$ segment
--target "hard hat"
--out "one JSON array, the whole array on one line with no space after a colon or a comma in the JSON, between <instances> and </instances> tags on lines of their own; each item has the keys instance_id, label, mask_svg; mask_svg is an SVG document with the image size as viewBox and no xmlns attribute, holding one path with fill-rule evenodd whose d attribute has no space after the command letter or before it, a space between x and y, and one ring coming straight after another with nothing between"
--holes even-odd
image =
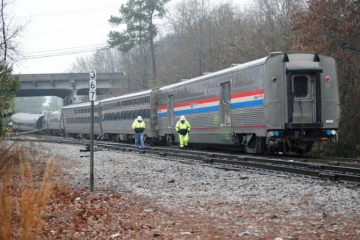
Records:
<instances>
[{"instance_id":1,"label":"hard hat","mask_svg":"<svg viewBox=\"0 0 360 240\"><path fill-rule=\"evenodd\" d=\"M14 124L11 122L7 125L12 126Z\"/></svg>"},{"instance_id":2,"label":"hard hat","mask_svg":"<svg viewBox=\"0 0 360 240\"><path fill-rule=\"evenodd\" d=\"M138 121L142 121L142 117L140 116L138 116L137 119Z\"/></svg>"},{"instance_id":3,"label":"hard hat","mask_svg":"<svg viewBox=\"0 0 360 240\"><path fill-rule=\"evenodd\" d=\"M186 120L185 116L181 116L180 119L181 120Z\"/></svg>"}]
</instances>

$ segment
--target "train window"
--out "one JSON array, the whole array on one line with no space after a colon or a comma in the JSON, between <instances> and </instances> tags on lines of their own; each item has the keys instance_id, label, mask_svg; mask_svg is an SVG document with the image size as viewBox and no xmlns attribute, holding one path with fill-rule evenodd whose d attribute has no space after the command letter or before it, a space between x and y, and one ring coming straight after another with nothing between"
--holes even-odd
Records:
<instances>
[{"instance_id":1,"label":"train window","mask_svg":"<svg viewBox=\"0 0 360 240\"><path fill-rule=\"evenodd\" d=\"M144 102L144 97L141 97L140 99L140 103L143 104Z\"/></svg>"},{"instance_id":2,"label":"train window","mask_svg":"<svg viewBox=\"0 0 360 240\"><path fill-rule=\"evenodd\" d=\"M146 103L150 103L150 97L146 97Z\"/></svg>"},{"instance_id":3,"label":"train window","mask_svg":"<svg viewBox=\"0 0 360 240\"><path fill-rule=\"evenodd\" d=\"M138 98L136 99L135 100L135 104L139 104L139 98Z\"/></svg>"},{"instance_id":4,"label":"train window","mask_svg":"<svg viewBox=\"0 0 360 240\"><path fill-rule=\"evenodd\" d=\"M308 93L308 78L305 76L295 76L293 82L294 80L294 96L299 98L303 97L307 97Z\"/></svg>"},{"instance_id":5,"label":"train window","mask_svg":"<svg viewBox=\"0 0 360 240\"><path fill-rule=\"evenodd\" d=\"M112 121L115 121L116 120L116 116L114 112L110 115L112 115L111 118Z\"/></svg>"},{"instance_id":6,"label":"train window","mask_svg":"<svg viewBox=\"0 0 360 240\"><path fill-rule=\"evenodd\" d=\"M77 110L74 110L74 114L77 114Z\"/></svg>"},{"instance_id":7,"label":"train window","mask_svg":"<svg viewBox=\"0 0 360 240\"><path fill-rule=\"evenodd\" d=\"M138 116L140 116L144 118L143 111L143 109L140 109L138 113Z\"/></svg>"},{"instance_id":8,"label":"train window","mask_svg":"<svg viewBox=\"0 0 360 240\"><path fill-rule=\"evenodd\" d=\"M120 107L120 102L117 102L117 107Z\"/></svg>"},{"instance_id":9,"label":"train window","mask_svg":"<svg viewBox=\"0 0 360 240\"><path fill-rule=\"evenodd\" d=\"M97 116L95 117L94 118L94 123L99 123L99 117Z\"/></svg>"},{"instance_id":10,"label":"train window","mask_svg":"<svg viewBox=\"0 0 360 240\"><path fill-rule=\"evenodd\" d=\"M86 119L87 123L90 123L90 117L87 117Z\"/></svg>"},{"instance_id":11,"label":"train window","mask_svg":"<svg viewBox=\"0 0 360 240\"><path fill-rule=\"evenodd\" d=\"M130 111L130 115L129 118L131 121L134 117L134 111L132 111L134 110Z\"/></svg>"},{"instance_id":12,"label":"train window","mask_svg":"<svg viewBox=\"0 0 360 240\"><path fill-rule=\"evenodd\" d=\"M122 113L118 112L116 114L116 120L120 121L121 119L121 114Z\"/></svg>"},{"instance_id":13,"label":"train window","mask_svg":"<svg viewBox=\"0 0 360 240\"><path fill-rule=\"evenodd\" d=\"M98 111L98 110L95 106L94 111L96 114Z\"/></svg>"},{"instance_id":14,"label":"train window","mask_svg":"<svg viewBox=\"0 0 360 240\"><path fill-rule=\"evenodd\" d=\"M76 116L75 121L76 125L78 122L78 118Z\"/></svg>"},{"instance_id":15,"label":"train window","mask_svg":"<svg viewBox=\"0 0 360 240\"><path fill-rule=\"evenodd\" d=\"M126 101L125 105L128 106L130 105L130 100L126 100Z\"/></svg>"},{"instance_id":16,"label":"train window","mask_svg":"<svg viewBox=\"0 0 360 240\"><path fill-rule=\"evenodd\" d=\"M145 109L144 113L145 111L145 116L143 117L147 119L150 118L150 109Z\"/></svg>"},{"instance_id":17,"label":"train window","mask_svg":"<svg viewBox=\"0 0 360 240\"><path fill-rule=\"evenodd\" d=\"M88 108L87 111L87 113L90 113L90 108Z\"/></svg>"}]
</instances>

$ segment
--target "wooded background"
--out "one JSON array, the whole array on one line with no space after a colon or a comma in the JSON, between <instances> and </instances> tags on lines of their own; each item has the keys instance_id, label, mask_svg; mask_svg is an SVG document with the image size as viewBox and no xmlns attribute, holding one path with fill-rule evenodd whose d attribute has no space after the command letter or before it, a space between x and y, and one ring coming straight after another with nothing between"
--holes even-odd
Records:
<instances>
[{"instance_id":1,"label":"wooded background","mask_svg":"<svg viewBox=\"0 0 360 240\"><path fill-rule=\"evenodd\" d=\"M341 98L341 123L339 131L339 143L328 143L326 155L349 157L360 157L360 131L359 127L360 103L359 99L360 89L359 85L360 77L360 0L255 0L244 6L237 5L231 1L220 3L209 0L183 0L169 8L169 0L128 0L128 2L120 7L118 16L109 16L109 24L113 25L126 24L126 30L122 32L109 32L108 37L109 47L100 49L93 54L76 58L69 68L67 72L89 72L89 69L94 69L98 72L126 72L127 79L120 88L108 93L107 97L165 85L173 83L230 67L234 63L243 63L267 56L272 52L309 51L324 53L335 58L338 65L338 75Z\"/></svg>"}]
</instances>

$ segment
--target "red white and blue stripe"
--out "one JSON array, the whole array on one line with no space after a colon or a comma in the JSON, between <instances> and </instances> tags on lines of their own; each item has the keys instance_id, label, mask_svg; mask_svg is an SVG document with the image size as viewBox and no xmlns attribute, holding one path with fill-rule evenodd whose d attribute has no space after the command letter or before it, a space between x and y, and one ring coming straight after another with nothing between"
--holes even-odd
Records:
<instances>
[{"instance_id":1,"label":"red white and blue stripe","mask_svg":"<svg viewBox=\"0 0 360 240\"><path fill-rule=\"evenodd\" d=\"M219 110L220 97L215 97L211 98L203 99L189 102L174 104L174 115L181 115L195 113L206 112L211 111L215 111ZM264 89L257 89L259 90L254 90L240 93L236 93L231 95L231 99L230 108L248 107L249 106L263 105L264 93ZM167 106L159 106L158 109L158 117L167 116Z\"/></svg>"},{"instance_id":2,"label":"red white and blue stripe","mask_svg":"<svg viewBox=\"0 0 360 240\"><path fill-rule=\"evenodd\" d=\"M248 107L250 106L263 105L264 95L264 89L257 89L259 90L254 90L240 93L236 93L231 95L231 101L230 108Z\"/></svg>"}]
</instances>

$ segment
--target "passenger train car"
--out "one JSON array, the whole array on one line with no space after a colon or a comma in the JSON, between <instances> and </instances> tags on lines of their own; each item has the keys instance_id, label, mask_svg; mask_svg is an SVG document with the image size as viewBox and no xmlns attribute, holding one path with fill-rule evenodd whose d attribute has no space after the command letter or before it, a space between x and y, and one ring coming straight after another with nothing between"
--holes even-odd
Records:
<instances>
[{"instance_id":1,"label":"passenger train car","mask_svg":"<svg viewBox=\"0 0 360 240\"><path fill-rule=\"evenodd\" d=\"M107 99L95 103L95 134L101 136L105 139L117 141L132 141L134 137L134 132L131 127L134 120L139 115L143 117L146 125L146 129L144 135L147 141L153 144L176 144L179 140L174 127L182 114L191 123L190 144L231 146L244 149L249 153L278 152L293 152L304 153L310 151L314 142L330 140L337 141L337 131L340 120L340 109L338 83L335 60L331 57L320 54L308 52L292 52L290 53L273 53L267 57L202 76L178 83L154 89ZM63 107L61 114L64 130L69 137L89 137L90 131L90 103L86 102Z\"/></svg>"},{"instance_id":2,"label":"passenger train car","mask_svg":"<svg viewBox=\"0 0 360 240\"><path fill-rule=\"evenodd\" d=\"M53 135L60 136L64 135L63 128L64 130L63 123L63 122L61 118L61 111L52 111L54 112L49 112L47 116L47 131L49 135Z\"/></svg>"},{"instance_id":3,"label":"passenger train car","mask_svg":"<svg viewBox=\"0 0 360 240\"><path fill-rule=\"evenodd\" d=\"M102 119L101 123L103 132L104 139L108 140L123 141L131 141L135 139L134 131L132 128L132 124L138 116L142 116L143 120L145 123L146 128L144 132L144 141L155 144L153 140L159 135L156 126L157 111L156 100L157 102L158 88L137 93L129 94L118 97L102 100L100 104Z\"/></svg>"},{"instance_id":4,"label":"passenger train car","mask_svg":"<svg viewBox=\"0 0 360 240\"><path fill-rule=\"evenodd\" d=\"M281 151L296 151L300 153L310 151L311 147L314 142L336 137L340 119L340 110L338 84L335 60L331 57L314 53L296 52L292 53L274 53L267 57L183 82L160 88L158 114L158 121L160 136L164 136L168 142L178 142L174 127L180 115L185 115L191 124L191 143L226 144L244 146L247 152L251 153Z\"/></svg>"},{"instance_id":5,"label":"passenger train car","mask_svg":"<svg viewBox=\"0 0 360 240\"><path fill-rule=\"evenodd\" d=\"M15 132L28 132L41 129L43 128L42 125L44 117L45 119L45 114L38 114L20 113L16 113L11 117L13 124L13 128Z\"/></svg>"},{"instance_id":6,"label":"passenger train car","mask_svg":"<svg viewBox=\"0 0 360 240\"><path fill-rule=\"evenodd\" d=\"M63 126L63 130L66 136L76 138L90 138L90 122L91 122L90 118L91 102L85 102L83 103L77 103L63 107L61 111L61 117ZM102 134L101 123L99 111L99 102L95 100L94 105L94 136L101 136Z\"/></svg>"}]
</instances>

